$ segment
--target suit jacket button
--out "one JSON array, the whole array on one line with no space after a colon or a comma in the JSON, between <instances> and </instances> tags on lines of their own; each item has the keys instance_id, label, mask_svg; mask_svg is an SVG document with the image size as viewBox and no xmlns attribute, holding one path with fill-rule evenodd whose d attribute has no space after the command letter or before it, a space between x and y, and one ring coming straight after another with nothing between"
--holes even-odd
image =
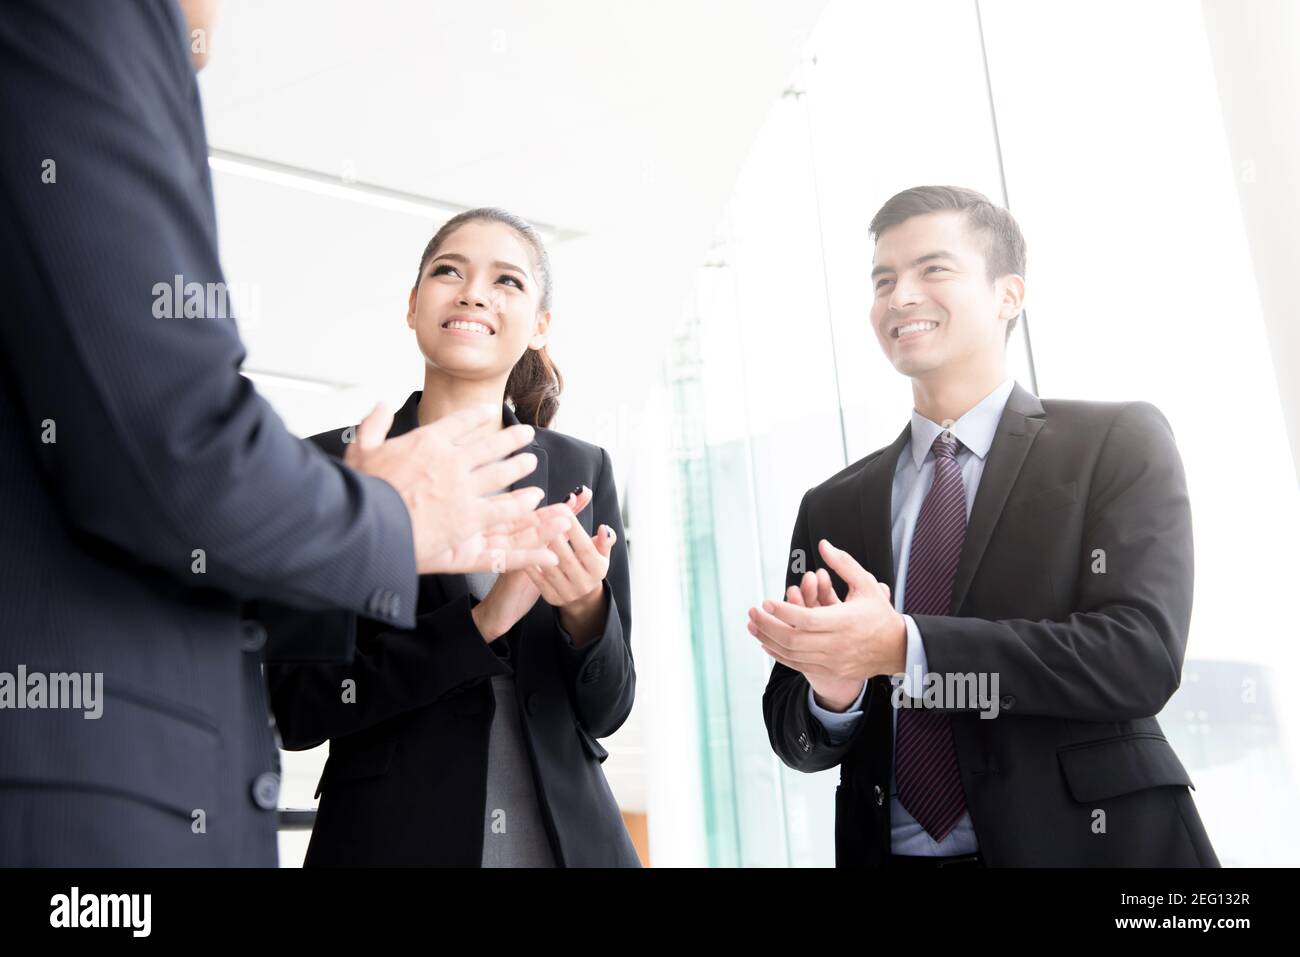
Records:
<instances>
[{"instance_id":1,"label":"suit jacket button","mask_svg":"<svg viewBox=\"0 0 1300 957\"><path fill-rule=\"evenodd\" d=\"M257 652L263 648L267 640L267 633L263 625L255 620L245 620L240 623L243 634L242 649L246 652Z\"/></svg>"},{"instance_id":2,"label":"suit jacket button","mask_svg":"<svg viewBox=\"0 0 1300 957\"><path fill-rule=\"evenodd\" d=\"M807 733L803 731L801 731L798 738L798 743L804 752L809 752L812 748L811 742Z\"/></svg>"},{"instance_id":3,"label":"suit jacket button","mask_svg":"<svg viewBox=\"0 0 1300 957\"><path fill-rule=\"evenodd\" d=\"M264 810L274 810L277 806L280 784L280 776L272 772L264 772L255 778L251 786L251 795L256 806Z\"/></svg>"},{"instance_id":4,"label":"suit jacket button","mask_svg":"<svg viewBox=\"0 0 1300 957\"><path fill-rule=\"evenodd\" d=\"M527 695L526 702L526 712L531 716L536 715L539 708L540 700L540 695L536 691Z\"/></svg>"},{"instance_id":5,"label":"suit jacket button","mask_svg":"<svg viewBox=\"0 0 1300 957\"><path fill-rule=\"evenodd\" d=\"M882 806L884 802L884 794L882 788L877 784L874 788L874 793L875 801L877 806Z\"/></svg>"}]
</instances>

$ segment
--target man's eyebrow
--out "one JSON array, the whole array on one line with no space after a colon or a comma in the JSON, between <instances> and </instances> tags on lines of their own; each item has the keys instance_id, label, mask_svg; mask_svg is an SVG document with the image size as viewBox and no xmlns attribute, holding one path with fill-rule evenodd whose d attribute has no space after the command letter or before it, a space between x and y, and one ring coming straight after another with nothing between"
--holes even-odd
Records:
<instances>
[{"instance_id":1,"label":"man's eyebrow","mask_svg":"<svg viewBox=\"0 0 1300 957\"><path fill-rule=\"evenodd\" d=\"M938 250L924 255L912 261L911 266L916 266L926 262L938 259L957 260L957 257L951 252L944 250ZM879 274L896 272L892 266L881 264L872 269L871 276L872 279L876 278Z\"/></svg>"},{"instance_id":2,"label":"man's eyebrow","mask_svg":"<svg viewBox=\"0 0 1300 957\"><path fill-rule=\"evenodd\" d=\"M527 271L513 264L503 261L494 261L491 265L495 268L508 270L516 272L524 276L528 275ZM444 259L449 259L464 264L468 264L469 258L459 253L441 253L432 260L433 261Z\"/></svg>"}]
</instances>

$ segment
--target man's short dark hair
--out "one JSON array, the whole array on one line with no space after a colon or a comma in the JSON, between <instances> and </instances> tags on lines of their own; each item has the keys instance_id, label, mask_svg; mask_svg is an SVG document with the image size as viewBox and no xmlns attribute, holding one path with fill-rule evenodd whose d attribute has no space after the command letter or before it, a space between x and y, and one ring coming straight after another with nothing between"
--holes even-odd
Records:
<instances>
[{"instance_id":1,"label":"man's short dark hair","mask_svg":"<svg viewBox=\"0 0 1300 957\"><path fill-rule=\"evenodd\" d=\"M888 200L873 217L869 227L871 238L876 241L884 231L918 215L949 211L965 212L967 227L985 237L986 272L990 283L1007 274L1025 275L1026 245L1021 230L1009 211L992 203L985 195L971 189L947 186L918 186L899 192ZM1018 316L1008 322L1006 333L1008 340L1018 321Z\"/></svg>"}]
</instances>

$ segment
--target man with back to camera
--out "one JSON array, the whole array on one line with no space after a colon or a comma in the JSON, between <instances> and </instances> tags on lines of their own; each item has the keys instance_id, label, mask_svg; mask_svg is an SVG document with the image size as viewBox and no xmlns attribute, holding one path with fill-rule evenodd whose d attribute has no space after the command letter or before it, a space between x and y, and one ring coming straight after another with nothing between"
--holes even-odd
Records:
<instances>
[{"instance_id":1,"label":"man with back to camera","mask_svg":"<svg viewBox=\"0 0 1300 957\"><path fill-rule=\"evenodd\" d=\"M206 56L212 0L148 0L117 4L9 0L0 14L0 458L0 582L0 866L275 865L278 755L260 667L267 630L241 612L250 600L318 611L319 627L303 628L278 656L343 661L351 657L356 613L407 629L414 623L419 574L497 570L555 561L545 544L569 525L564 504L535 511L540 489L488 496L535 471L534 455L506 457L529 442L534 430L515 426L475 440L469 434L502 415L499 407L458 414L385 442L392 415L379 408L362 423L342 465L292 436L239 370L245 353L230 317L153 318L154 287L179 275L201 287L222 281L205 135L194 71ZM50 695L80 677L94 701Z\"/></svg>"},{"instance_id":2,"label":"man with back to camera","mask_svg":"<svg viewBox=\"0 0 1300 957\"><path fill-rule=\"evenodd\" d=\"M808 773L841 766L836 799L836 865L920 868L948 866L1219 866L1189 792L1190 779L1154 718L1179 685L1193 596L1192 528L1183 470L1168 422L1150 403L1040 400L1007 376L1005 350L1025 298L1025 242L1013 217L973 190L922 185L896 194L874 216L871 324L886 358L913 383L914 411L898 439L805 493L795 522L785 598L749 610L749 629L775 661L762 704L772 747L788 766Z\"/></svg>"}]
</instances>

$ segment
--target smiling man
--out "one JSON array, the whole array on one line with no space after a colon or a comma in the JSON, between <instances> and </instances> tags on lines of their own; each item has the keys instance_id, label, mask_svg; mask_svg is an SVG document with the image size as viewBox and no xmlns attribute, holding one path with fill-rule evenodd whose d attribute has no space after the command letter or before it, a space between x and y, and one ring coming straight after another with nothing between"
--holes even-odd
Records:
<instances>
[{"instance_id":1,"label":"smiling man","mask_svg":"<svg viewBox=\"0 0 1300 957\"><path fill-rule=\"evenodd\" d=\"M912 381L914 409L898 439L807 492L797 512L785 598L749 610L749 629L775 662L762 704L772 746L790 767L810 773L841 766L836 795L836 857L838 866L1219 866L1188 790L1192 783L1154 718L1179 685L1192 604L1193 563L1191 517L1181 462L1166 418L1150 403L1041 400L1007 376L1005 349L1025 299L1025 242L1011 214L969 189L925 185L896 194L875 215L872 327L890 364ZM995 708L927 692L922 699L918 675L933 689L975 678L999 690Z\"/></svg>"}]
</instances>

